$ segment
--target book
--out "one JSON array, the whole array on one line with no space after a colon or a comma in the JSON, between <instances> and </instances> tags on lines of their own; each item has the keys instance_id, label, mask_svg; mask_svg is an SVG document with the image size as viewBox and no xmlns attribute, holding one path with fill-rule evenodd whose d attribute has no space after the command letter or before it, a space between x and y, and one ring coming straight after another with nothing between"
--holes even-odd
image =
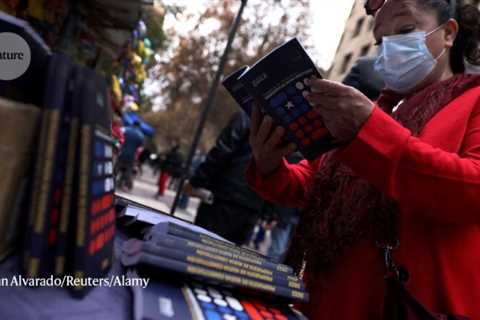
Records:
<instances>
[{"instance_id":1,"label":"book","mask_svg":"<svg viewBox=\"0 0 480 320\"><path fill-rule=\"evenodd\" d=\"M241 276L228 272L216 270L193 263L179 261L158 256L144 252L140 252L133 255L122 254L121 259L123 266L130 267L134 266L138 269L149 270L153 273L158 273L160 269L172 272L178 274L197 278L213 282L219 285L226 285L230 287L237 287L243 289L247 289L254 292L267 294L290 300L308 301L309 296L306 292L285 287L271 284Z\"/></svg>"},{"instance_id":2,"label":"book","mask_svg":"<svg viewBox=\"0 0 480 320\"><path fill-rule=\"evenodd\" d=\"M237 251L239 253L243 253L248 256L259 258L263 257L259 253L249 249L244 249L237 246L233 243L227 240L222 240L209 231L205 229L195 226L196 225L181 224L174 220L169 221L164 221L157 223L150 228L147 234L170 234L211 245L212 245Z\"/></svg>"},{"instance_id":3,"label":"book","mask_svg":"<svg viewBox=\"0 0 480 320\"><path fill-rule=\"evenodd\" d=\"M70 221L70 210L75 210L72 207L75 178L77 147L80 129L80 105L78 102L80 98L77 93L76 89L84 79L84 74L79 67L74 66L67 84L67 93L65 101L66 106L64 115L63 140L63 146L65 163L64 167L64 182L62 196L62 202L59 211L59 218L57 234L58 239L55 250L55 259L54 274L58 276L65 274L67 271L67 261L66 256L69 249L69 238L68 234Z\"/></svg>"},{"instance_id":4,"label":"book","mask_svg":"<svg viewBox=\"0 0 480 320\"><path fill-rule=\"evenodd\" d=\"M201 314L199 309L193 309L184 293L184 285L180 282L162 281L150 282L147 287L143 288L139 286L132 286L133 300L133 320L160 320L183 319L198 319ZM133 280L140 278L136 271L130 270L126 275Z\"/></svg>"},{"instance_id":5,"label":"book","mask_svg":"<svg viewBox=\"0 0 480 320\"><path fill-rule=\"evenodd\" d=\"M92 70L85 68L79 68L78 72L83 73L83 79L76 86L74 99L80 112L80 128L76 153L73 198L72 207L70 211L69 229L72 245L69 267L69 271L75 278L80 280L90 277L102 277L107 273L112 263L113 255L113 243L115 232L115 220L116 216L113 205L114 190L113 173L113 149L111 135L111 109L108 103L107 88L106 82ZM73 288L72 294L80 297L87 293L90 288L78 286Z\"/></svg>"},{"instance_id":6,"label":"book","mask_svg":"<svg viewBox=\"0 0 480 320\"><path fill-rule=\"evenodd\" d=\"M253 103L257 101L260 105L263 113L272 117L277 125L282 126L286 132L285 139L297 145L299 150L307 160L313 160L322 154L339 146L338 142L333 138L324 125L320 115L305 98L303 94L312 91L307 80L313 76L322 78L315 65L299 41L295 38L276 48L252 66L245 66L225 78L223 85L240 107L250 114Z\"/></svg>"},{"instance_id":7,"label":"book","mask_svg":"<svg viewBox=\"0 0 480 320\"><path fill-rule=\"evenodd\" d=\"M168 234L178 237L191 240L219 250L229 252L236 256L240 256L245 259L251 261L256 261L256 263L263 265L267 265L277 271L287 274L293 274L293 269L286 265L273 263L263 256L247 249L238 247L232 244L223 242L212 238L204 234L199 234L188 229L173 222L158 223L150 229L146 235L147 240L160 237L160 238Z\"/></svg>"},{"instance_id":8,"label":"book","mask_svg":"<svg viewBox=\"0 0 480 320\"><path fill-rule=\"evenodd\" d=\"M167 213L145 206L135 203L131 203L129 199L129 203L124 208L122 212L122 216L127 217L131 217L134 221L143 222L147 225L157 225L161 223L172 222L177 225L182 226L186 229L190 230L197 234L202 234L207 236L221 241L227 243L232 243L227 240L212 232L201 227L195 225L187 221L172 216ZM123 199L119 201L126 201L127 199Z\"/></svg>"},{"instance_id":9,"label":"book","mask_svg":"<svg viewBox=\"0 0 480 320\"><path fill-rule=\"evenodd\" d=\"M142 251L160 256L185 262L194 263L206 267L239 275L256 280L265 282L280 286L288 287L292 289L305 290L303 283L296 277L292 276L288 276L279 272L275 272L269 275L256 271L252 265L247 265L238 261L210 253L203 250L185 250L181 247L167 246L163 246L134 239L132 239L124 243L122 248L122 252L127 255L134 255Z\"/></svg>"},{"instance_id":10,"label":"book","mask_svg":"<svg viewBox=\"0 0 480 320\"><path fill-rule=\"evenodd\" d=\"M0 99L0 119L2 119L2 125L0 128L0 158L5 161L0 162L0 172L2 172L2 179L0 179L0 260L3 260L14 248L18 236L19 222L24 219L20 206L21 202L25 202L26 198L28 184L34 152L34 144L37 131L39 127L41 112L39 108L32 105L28 105L1 98Z\"/></svg>"},{"instance_id":11,"label":"book","mask_svg":"<svg viewBox=\"0 0 480 320\"><path fill-rule=\"evenodd\" d=\"M261 301L218 287L190 281L185 282L173 280L166 277L159 277L159 281L150 281L146 287L132 285L133 299L133 319L138 320L155 320L188 319L208 320L213 319L276 319L305 320L306 318L297 311L285 304ZM138 279L141 274L136 270L128 270L127 275L133 282Z\"/></svg>"},{"instance_id":12,"label":"book","mask_svg":"<svg viewBox=\"0 0 480 320\"><path fill-rule=\"evenodd\" d=\"M223 85L238 105L250 116L251 116L252 111L254 103L254 97L247 89L243 82L238 79L245 73L245 72L249 70L250 66L244 66L242 67L226 77L222 82Z\"/></svg>"},{"instance_id":13,"label":"book","mask_svg":"<svg viewBox=\"0 0 480 320\"><path fill-rule=\"evenodd\" d=\"M205 252L205 255L210 255L217 258L217 260L222 259L228 259L228 262L265 275L272 276L277 272L276 264L269 261L261 261L257 259L253 259L227 251L223 250L207 245L190 240L170 235L163 235L165 236L148 237L145 241L161 246L177 248L186 252L190 252L194 253L199 252ZM287 278L293 280L297 279L295 276L286 274Z\"/></svg>"}]
</instances>

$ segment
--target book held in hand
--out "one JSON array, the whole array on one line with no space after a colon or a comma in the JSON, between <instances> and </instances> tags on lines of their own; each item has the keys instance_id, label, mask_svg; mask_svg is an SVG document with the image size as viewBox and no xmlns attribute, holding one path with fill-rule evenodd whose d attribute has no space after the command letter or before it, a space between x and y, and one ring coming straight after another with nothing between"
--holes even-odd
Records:
<instances>
[{"instance_id":1,"label":"book held in hand","mask_svg":"<svg viewBox=\"0 0 480 320\"><path fill-rule=\"evenodd\" d=\"M304 93L310 92L311 90L307 80L313 77L322 78L310 57L298 40L294 38L275 49L251 67L245 66L225 78L223 85L242 109L250 115L255 101L260 105L263 113L272 117L277 125L286 128L286 140L295 144L306 159L312 160L325 153L339 146L338 144L325 127L319 114L304 97Z\"/></svg>"}]
</instances>

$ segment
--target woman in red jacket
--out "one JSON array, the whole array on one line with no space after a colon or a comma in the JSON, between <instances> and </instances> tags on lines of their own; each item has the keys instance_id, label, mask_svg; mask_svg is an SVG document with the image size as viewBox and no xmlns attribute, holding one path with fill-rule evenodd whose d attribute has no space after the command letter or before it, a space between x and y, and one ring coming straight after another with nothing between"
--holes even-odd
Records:
<instances>
[{"instance_id":1,"label":"woman in red jacket","mask_svg":"<svg viewBox=\"0 0 480 320\"><path fill-rule=\"evenodd\" d=\"M257 110L252 117L251 141L254 159L247 173L250 185L265 198L283 205L301 207L305 210L291 250L290 262L299 267L304 266L307 285L310 292L310 302L303 310L310 319L366 320L381 319L385 288L384 280L385 266L378 248L380 244L392 244L399 240L400 246L394 253L394 260L410 272L407 290L429 310L438 313L463 315L475 320L480 318L480 77L465 74L465 60L472 64L480 64L479 37L479 13L476 7L452 0L390 0L376 13L374 35L381 49L375 66L384 78L387 88L377 102L373 103L354 88L326 80L311 79L312 92L306 97L318 110L331 134L347 146L325 155L316 161L290 165L282 158L296 148L282 145L283 129L274 127L272 119L268 117L261 119Z\"/></svg>"}]
</instances>

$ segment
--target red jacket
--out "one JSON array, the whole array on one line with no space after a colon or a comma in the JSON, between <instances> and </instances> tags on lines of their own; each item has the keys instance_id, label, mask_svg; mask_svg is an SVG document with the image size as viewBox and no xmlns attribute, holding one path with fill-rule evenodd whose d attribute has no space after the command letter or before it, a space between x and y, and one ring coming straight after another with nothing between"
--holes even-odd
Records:
<instances>
[{"instance_id":1,"label":"red jacket","mask_svg":"<svg viewBox=\"0 0 480 320\"><path fill-rule=\"evenodd\" d=\"M394 256L398 263L406 266L412 276L408 284L409 291L430 310L441 313L464 315L480 320L480 88L473 88L453 101L430 120L417 138L377 107L352 143L339 152L338 159L349 166L360 176L368 180L400 203L399 231L400 247ZM335 261L332 271L315 279L314 283L309 283L311 299L304 311L311 319L360 320L380 319L384 290L383 276L384 268L379 252L371 241L364 240L349 249ZM310 163L304 161L297 165L290 165L284 162L279 169L266 178L256 174L254 164L250 166L247 175L251 186L265 198L284 205L301 206L308 186L316 170L321 168L321 159Z\"/></svg>"}]
</instances>

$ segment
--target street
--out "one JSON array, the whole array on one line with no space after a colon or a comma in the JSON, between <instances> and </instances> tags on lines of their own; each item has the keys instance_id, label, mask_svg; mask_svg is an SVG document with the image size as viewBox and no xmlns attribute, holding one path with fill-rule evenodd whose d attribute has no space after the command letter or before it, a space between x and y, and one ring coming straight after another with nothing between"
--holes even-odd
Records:
<instances>
[{"instance_id":1,"label":"street","mask_svg":"<svg viewBox=\"0 0 480 320\"><path fill-rule=\"evenodd\" d=\"M167 189L164 196L158 198L158 201L155 197L157 190L157 182L158 176L154 176L153 171L149 166L143 166L143 174L135 179L133 188L131 192L116 191L116 194L160 211L167 213L169 213L175 197L176 192L173 190ZM184 210L177 208L175 215L177 217L188 221L193 222L200 202L199 199L190 198L188 208Z\"/></svg>"}]
</instances>

